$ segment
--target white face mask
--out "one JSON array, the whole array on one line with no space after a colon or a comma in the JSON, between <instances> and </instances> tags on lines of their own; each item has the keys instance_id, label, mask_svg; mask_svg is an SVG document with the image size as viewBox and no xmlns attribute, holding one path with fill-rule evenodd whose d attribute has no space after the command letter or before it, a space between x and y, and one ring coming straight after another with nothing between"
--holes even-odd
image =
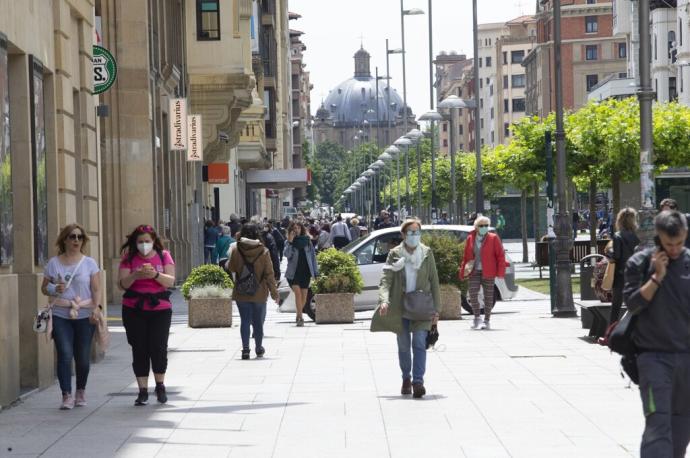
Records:
<instances>
[{"instance_id":1,"label":"white face mask","mask_svg":"<svg viewBox=\"0 0 690 458\"><path fill-rule=\"evenodd\" d=\"M421 240L421 235L408 235L405 239L405 243L408 247L412 248L416 248L419 244Z\"/></svg>"},{"instance_id":2,"label":"white face mask","mask_svg":"<svg viewBox=\"0 0 690 458\"><path fill-rule=\"evenodd\" d=\"M138 242L137 247L139 251L142 255L146 256L152 251L153 247L153 243L142 242L144 243L139 243Z\"/></svg>"}]
</instances>

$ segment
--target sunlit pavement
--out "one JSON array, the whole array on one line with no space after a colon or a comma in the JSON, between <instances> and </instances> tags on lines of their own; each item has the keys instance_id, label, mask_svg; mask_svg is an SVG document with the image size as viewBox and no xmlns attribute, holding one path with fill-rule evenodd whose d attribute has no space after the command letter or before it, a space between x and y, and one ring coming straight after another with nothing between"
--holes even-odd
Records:
<instances>
[{"instance_id":1,"label":"sunlit pavement","mask_svg":"<svg viewBox=\"0 0 690 458\"><path fill-rule=\"evenodd\" d=\"M426 380L428 394L422 401L401 397L395 338L389 333L373 334L368 331L371 312L358 314L355 324L294 327L294 316L277 312L271 304L267 318L264 360L240 361L239 318L235 315L232 329L188 329L181 297L175 294L176 319L172 330L167 381L170 399L167 405L157 405L152 394L149 407L133 407L136 390L130 366L130 351L118 321L111 321L113 341L105 361L93 365L87 391L89 406L60 412L58 383L0 413L0 456L91 457L108 456L303 457L613 457L636 456L644 420L636 387L630 389L619 373L616 358L603 348L584 342L579 319L551 319L545 297L522 289L517 300L497 304L492 331L469 331L469 320L441 322L438 350L429 352Z\"/></svg>"}]
</instances>

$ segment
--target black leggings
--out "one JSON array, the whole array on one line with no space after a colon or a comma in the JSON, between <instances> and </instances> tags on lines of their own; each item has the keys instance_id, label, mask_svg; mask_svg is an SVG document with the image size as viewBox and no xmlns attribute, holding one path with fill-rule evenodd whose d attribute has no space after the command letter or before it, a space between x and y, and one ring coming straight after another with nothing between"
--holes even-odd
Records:
<instances>
[{"instance_id":1,"label":"black leggings","mask_svg":"<svg viewBox=\"0 0 690 458\"><path fill-rule=\"evenodd\" d=\"M151 367L154 374L162 374L166 372L167 366L167 346L172 314L172 309L157 311L143 311L123 306L122 311L122 318L126 333L128 342L132 348L133 361L132 366L136 377L147 377Z\"/></svg>"}]
</instances>

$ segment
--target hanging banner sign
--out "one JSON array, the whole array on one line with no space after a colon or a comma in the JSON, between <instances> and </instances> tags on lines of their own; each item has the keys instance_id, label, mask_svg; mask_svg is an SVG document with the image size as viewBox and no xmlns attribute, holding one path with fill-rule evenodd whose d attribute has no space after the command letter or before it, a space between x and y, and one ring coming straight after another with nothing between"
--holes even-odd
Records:
<instances>
[{"instance_id":1,"label":"hanging banner sign","mask_svg":"<svg viewBox=\"0 0 690 458\"><path fill-rule=\"evenodd\" d=\"M188 137L187 161L203 161L203 155L202 116L198 114L188 115L188 125L187 129Z\"/></svg>"},{"instance_id":2,"label":"hanging banner sign","mask_svg":"<svg viewBox=\"0 0 690 458\"><path fill-rule=\"evenodd\" d=\"M188 141L187 132L188 123L187 122L187 104L186 99L179 98L169 100L169 138L170 150L173 151L186 150Z\"/></svg>"}]
</instances>

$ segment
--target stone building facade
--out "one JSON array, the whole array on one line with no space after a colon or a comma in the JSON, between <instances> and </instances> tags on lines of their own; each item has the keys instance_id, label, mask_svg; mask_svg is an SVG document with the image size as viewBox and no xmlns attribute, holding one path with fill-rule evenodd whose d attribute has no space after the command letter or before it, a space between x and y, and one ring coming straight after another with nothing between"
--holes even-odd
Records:
<instances>
[{"instance_id":1,"label":"stone building facade","mask_svg":"<svg viewBox=\"0 0 690 458\"><path fill-rule=\"evenodd\" d=\"M0 1L0 146L0 406L5 406L17 399L21 391L51 385L54 376L53 343L31 330L37 308L48 301L40 292L43 268L48 258L56 254L54 243L61 228L72 222L82 222L91 239L87 253L103 264L103 225L100 218L102 205L97 142L96 99L92 94L92 47L94 43L94 2L90 0L60 0L33 2Z\"/></svg>"}]
</instances>

